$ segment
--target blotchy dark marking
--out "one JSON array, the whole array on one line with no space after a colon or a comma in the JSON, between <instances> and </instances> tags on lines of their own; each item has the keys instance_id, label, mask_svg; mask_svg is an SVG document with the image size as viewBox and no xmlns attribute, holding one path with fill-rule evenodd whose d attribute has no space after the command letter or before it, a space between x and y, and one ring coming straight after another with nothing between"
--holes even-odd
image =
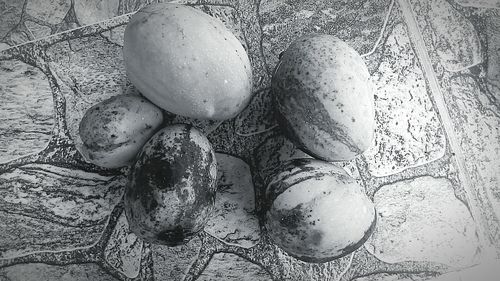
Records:
<instances>
[{"instance_id":1,"label":"blotchy dark marking","mask_svg":"<svg viewBox=\"0 0 500 281\"><path fill-rule=\"evenodd\" d=\"M287 228L288 230L292 230L299 228L304 218L302 210L302 204L298 204L298 205L293 208L294 209L286 210L278 210L280 218L279 220L280 226Z\"/></svg>"},{"instance_id":2,"label":"blotchy dark marking","mask_svg":"<svg viewBox=\"0 0 500 281\"><path fill-rule=\"evenodd\" d=\"M287 72L283 71L278 75L274 75L271 82L276 104L286 107L290 107L290 99L296 99L298 105L293 108L293 116L301 116L306 124L314 125L328 134L335 140L344 144L352 151L356 153L362 153L361 149L357 146L351 137L346 132L346 127L340 124L328 116L327 111L324 105L314 93L322 86L313 84L307 86L302 81L295 77L294 73L296 72L294 68L290 68ZM286 132L295 143L317 158L325 159L320 155L318 155L308 149L304 141L300 139L299 134L293 130L290 121L284 115L279 113L279 121ZM295 62L296 57L291 57L287 50L282 58L282 63L280 63L275 73L280 72L278 68L286 68L290 63L297 67L303 66L303 62ZM316 59L308 54L303 54L313 65L324 64L325 62ZM315 108L319 114L314 114L309 108Z\"/></svg>"},{"instance_id":3,"label":"blotchy dark marking","mask_svg":"<svg viewBox=\"0 0 500 281\"><path fill-rule=\"evenodd\" d=\"M273 178L268 182L266 184L268 191L268 196L266 199L267 206L265 203L264 206L270 207L272 203L277 197L288 189L292 186L311 179L318 178L328 175L331 175L337 177L344 182L348 181L350 179L346 176L341 174L336 173L332 171L328 173L322 172L317 172L315 167L311 166L307 166L317 160L313 159L305 158L303 159L293 159L284 163L276 172L275 177L285 172L289 172L286 176L277 181L273 184L270 184ZM295 178L294 182L286 183L290 178L295 176L303 172L307 176L299 177ZM291 173L292 169L297 169L297 171Z\"/></svg>"},{"instance_id":4,"label":"blotchy dark marking","mask_svg":"<svg viewBox=\"0 0 500 281\"><path fill-rule=\"evenodd\" d=\"M157 239L161 241L164 244L171 247L178 246L184 244L189 241L193 234L193 233L188 230L187 230L180 226L178 226L171 230L165 230L161 232L157 235Z\"/></svg>"}]
</instances>

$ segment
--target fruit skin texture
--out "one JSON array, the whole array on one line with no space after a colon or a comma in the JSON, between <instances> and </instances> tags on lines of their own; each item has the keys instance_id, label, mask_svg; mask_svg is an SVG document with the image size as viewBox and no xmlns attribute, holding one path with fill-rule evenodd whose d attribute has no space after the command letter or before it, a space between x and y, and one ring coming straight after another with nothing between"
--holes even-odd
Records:
<instances>
[{"instance_id":1,"label":"fruit skin texture","mask_svg":"<svg viewBox=\"0 0 500 281\"><path fill-rule=\"evenodd\" d=\"M374 97L368 69L359 54L347 44L334 36L313 34L302 37L293 42L282 55L272 78L272 89L279 114L281 125L291 139L302 149L316 158L328 161L350 160L367 149L371 144L373 138L375 122L374 115Z\"/></svg>"},{"instance_id":2,"label":"fruit skin texture","mask_svg":"<svg viewBox=\"0 0 500 281\"><path fill-rule=\"evenodd\" d=\"M212 211L215 200L217 166L214 152L210 143L202 133L189 125L177 124L165 128L159 131L145 144L129 174L129 180L125 193L125 211L129 224L130 229L139 237L149 242L171 246L181 245L187 242L204 227L208 218Z\"/></svg>"},{"instance_id":3,"label":"fruit skin texture","mask_svg":"<svg viewBox=\"0 0 500 281\"><path fill-rule=\"evenodd\" d=\"M373 202L366 196L362 187L342 169L332 164L314 159L294 159L282 167L281 171L272 178L267 186L266 195L269 204L266 216L266 227L272 241L290 255L307 262L326 262L350 253L360 247L369 237L373 231L376 221L376 213Z\"/></svg>"},{"instance_id":4,"label":"fruit skin texture","mask_svg":"<svg viewBox=\"0 0 500 281\"><path fill-rule=\"evenodd\" d=\"M252 71L247 53L236 37L217 19L189 6L167 3L160 3L149 5L138 11L131 19L125 30L123 54L126 68L129 79L144 95L154 103L166 110L176 114L194 118L223 120L236 116L249 102L251 95Z\"/></svg>"},{"instance_id":5,"label":"fruit skin texture","mask_svg":"<svg viewBox=\"0 0 500 281\"><path fill-rule=\"evenodd\" d=\"M147 140L154 134L163 121L163 115L161 110L144 98L134 95L118 95L112 97L97 104L88 109L81 121L79 125L79 134L83 142L80 151L87 160L99 166L107 168L115 168L129 165Z\"/></svg>"}]
</instances>

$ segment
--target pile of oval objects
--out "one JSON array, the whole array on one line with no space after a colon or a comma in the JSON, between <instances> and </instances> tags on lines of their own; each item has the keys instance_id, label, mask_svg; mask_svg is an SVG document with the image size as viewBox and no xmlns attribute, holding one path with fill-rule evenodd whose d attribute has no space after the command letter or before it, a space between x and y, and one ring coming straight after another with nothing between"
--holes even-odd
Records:
<instances>
[{"instance_id":1,"label":"pile of oval objects","mask_svg":"<svg viewBox=\"0 0 500 281\"><path fill-rule=\"evenodd\" d=\"M125 30L123 54L128 77L142 95L123 94L115 96L91 107L80 122L79 131L83 144L80 150L88 161L105 168L130 167L124 202L126 215L132 232L145 241L172 246L182 245L202 231L214 208L217 179L217 162L213 147L207 138L199 129L187 124L163 125L163 111L192 118L215 120L227 120L235 117L248 105L252 96L252 70L248 55L238 39L217 19L189 6L174 4L151 4L138 11L131 19ZM281 130L299 148L312 157L292 160L283 163L264 179L266 186L264 228L271 241L292 256L307 262L326 262L350 253L364 243L374 229L376 214L374 205L365 194L364 188L333 162L352 160L368 148L372 141L374 132L374 104L369 72L360 55L346 43L331 35L311 34L296 39L282 54L272 76L271 91Z\"/></svg>"}]
</instances>

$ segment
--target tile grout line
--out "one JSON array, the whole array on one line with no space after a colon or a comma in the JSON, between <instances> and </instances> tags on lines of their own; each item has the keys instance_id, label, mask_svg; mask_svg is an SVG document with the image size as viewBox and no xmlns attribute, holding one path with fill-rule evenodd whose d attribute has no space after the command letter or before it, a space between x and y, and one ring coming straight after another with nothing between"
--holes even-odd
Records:
<instances>
[{"instance_id":1,"label":"tile grout line","mask_svg":"<svg viewBox=\"0 0 500 281\"><path fill-rule=\"evenodd\" d=\"M440 117L447 136L447 140L452 152L454 152L455 163L457 164L458 176L464 188L467 200L470 204L470 211L475 221L481 222L485 219L478 208L479 200L473 191L474 189L470 179L470 176L465 164L465 159L460 146L457 140L457 135L454 129L452 119L449 114L445 100L432 66L431 60L427 51L423 37L420 30L413 10L408 0L398 0L400 5L405 22L408 29L408 35L413 44L417 56L421 64L424 75L427 79L429 87ZM486 254L485 258L494 258L496 255L493 245L489 239L483 225L479 225L477 231L482 252Z\"/></svg>"}]
</instances>

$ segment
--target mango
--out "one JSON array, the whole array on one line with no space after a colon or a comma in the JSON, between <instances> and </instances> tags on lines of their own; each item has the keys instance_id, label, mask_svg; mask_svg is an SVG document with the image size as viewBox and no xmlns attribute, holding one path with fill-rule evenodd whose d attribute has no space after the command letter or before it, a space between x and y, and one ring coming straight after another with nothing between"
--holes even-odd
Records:
<instances>
[{"instance_id":1,"label":"mango","mask_svg":"<svg viewBox=\"0 0 500 281\"><path fill-rule=\"evenodd\" d=\"M224 25L221 21L203 12L191 7L173 3L158 3L148 5L140 10L132 17L125 30L123 54L127 74L131 82L138 88L140 92L155 104L168 111L180 115L193 118L222 120L234 117L248 105L252 94L252 71L249 58L242 44Z\"/></svg>"},{"instance_id":2,"label":"mango","mask_svg":"<svg viewBox=\"0 0 500 281\"><path fill-rule=\"evenodd\" d=\"M87 110L79 124L79 135L83 142L80 151L85 158L90 162L102 167L109 168L115 168L130 165L144 144L156 131L163 122L163 115L161 110L143 97L128 94L114 96L95 105Z\"/></svg>"},{"instance_id":3,"label":"mango","mask_svg":"<svg viewBox=\"0 0 500 281\"><path fill-rule=\"evenodd\" d=\"M130 172L124 200L125 211L131 231L144 240L149 242L171 246L183 245L203 229L214 207L216 188L217 165L214 151L209 141L200 131L189 125L177 124L164 128L156 133L144 146L140 152Z\"/></svg>"},{"instance_id":4,"label":"mango","mask_svg":"<svg viewBox=\"0 0 500 281\"><path fill-rule=\"evenodd\" d=\"M265 226L272 241L290 255L303 261L317 263L330 261L348 254L360 247L369 237L374 229L376 221L376 212L373 202L364 194L364 188L360 185L341 168L329 163L314 159L293 159L283 165L267 184L266 193L267 210L265 220Z\"/></svg>"},{"instance_id":5,"label":"mango","mask_svg":"<svg viewBox=\"0 0 500 281\"><path fill-rule=\"evenodd\" d=\"M313 157L328 161L337 161L350 160L365 151L372 143L375 125L374 112L374 96L369 72L362 58L356 51L343 41L331 35L311 34L297 39L284 51L272 77L271 84L281 126L291 140Z\"/></svg>"}]
</instances>

